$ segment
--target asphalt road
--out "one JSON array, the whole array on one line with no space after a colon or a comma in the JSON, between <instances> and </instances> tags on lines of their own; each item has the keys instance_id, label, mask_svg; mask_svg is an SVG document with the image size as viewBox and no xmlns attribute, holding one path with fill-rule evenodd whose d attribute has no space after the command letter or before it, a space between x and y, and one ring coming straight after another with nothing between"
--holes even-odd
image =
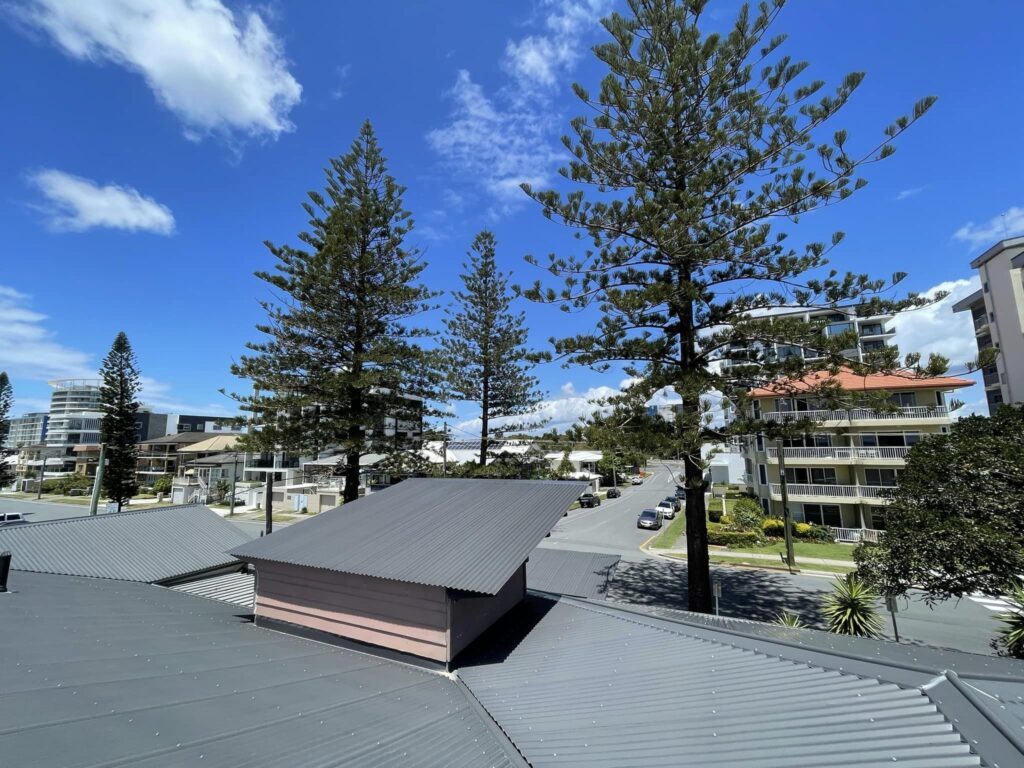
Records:
<instances>
[{"instance_id":1,"label":"asphalt road","mask_svg":"<svg viewBox=\"0 0 1024 768\"><path fill-rule=\"evenodd\" d=\"M541 546L550 548L579 550L621 555L622 559L609 590L608 599L686 610L686 563L653 557L641 551L640 546L653 532L636 528L636 517L642 509L656 505L663 498L674 493L676 466L652 467L652 474L642 486L624 487L622 497L604 502L597 508L574 510L560 522ZM808 625L822 627L820 600L831 588L833 577L736 567L715 566L711 574L723 584L720 612L725 615L771 622L783 609L798 613ZM901 642L931 645L984 654L992 654L990 641L998 625L994 612L968 597L928 607L918 594L901 601L897 621ZM889 615L885 613L887 637L893 638Z\"/></svg>"}]
</instances>

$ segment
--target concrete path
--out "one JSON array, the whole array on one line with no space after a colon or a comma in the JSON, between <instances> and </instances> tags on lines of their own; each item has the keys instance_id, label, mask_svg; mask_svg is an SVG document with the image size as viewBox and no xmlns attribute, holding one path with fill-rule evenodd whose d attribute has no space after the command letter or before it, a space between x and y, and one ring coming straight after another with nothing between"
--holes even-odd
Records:
<instances>
[{"instance_id":1,"label":"concrete path","mask_svg":"<svg viewBox=\"0 0 1024 768\"><path fill-rule=\"evenodd\" d=\"M742 552L742 550L731 550L710 548L709 552L712 557L724 557L748 560L755 560L768 561L776 565L781 562L779 554ZM854 568L856 564L852 561L805 557L797 556L795 561L799 564L823 565ZM651 553L657 555L667 555L679 557L685 557L687 553L685 549L660 549L648 548Z\"/></svg>"}]
</instances>

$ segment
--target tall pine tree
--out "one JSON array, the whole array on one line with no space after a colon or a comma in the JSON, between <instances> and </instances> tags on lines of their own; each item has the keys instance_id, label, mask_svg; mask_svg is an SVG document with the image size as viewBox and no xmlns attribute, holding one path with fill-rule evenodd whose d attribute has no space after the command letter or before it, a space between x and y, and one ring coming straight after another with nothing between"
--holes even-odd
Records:
<instances>
[{"instance_id":1,"label":"tall pine tree","mask_svg":"<svg viewBox=\"0 0 1024 768\"><path fill-rule=\"evenodd\" d=\"M5 461L13 453L4 447L10 431L10 411L13 404L13 388L6 372L0 370L0 489L12 484L15 478L13 470Z\"/></svg>"},{"instance_id":2,"label":"tall pine tree","mask_svg":"<svg viewBox=\"0 0 1024 768\"><path fill-rule=\"evenodd\" d=\"M418 282L425 265L418 251L404 243L414 223L402 204L403 189L389 173L371 124L366 122L348 153L329 162L324 192L310 192L304 206L311 227L297 236L306 248L266 243L277 261L274 272L256 272L278 298L260 303L269 319L256 327L265 339L247 344L250 353L232 367L233 374L252 381L255 395L233 395L251 416L253 432L242 441L242 448L289 450L315 455L330 447L343 453L345 502L358 498L360 456L370 452L390 455L416 446L405 445L396 435L402 421L420 422L436 392L440 374L417 342L431 333L412 324L413 318L430 309L434 293Z\"/></svg>"},{"instance_id":3,"label":"tall pine tree","mask_svg":"<svg viewBox=\"0 0 1024 768\"><path fill-rule=\"evenodd\" d=\"M136 420L139 407L140 377L135 357L126 334L119 332L101 366L101 442L106 444L106 466L103 473L102 484L103 491L109 500L116 503L119 513L124 504L139 491L136 480L137 438Z\"/></svg>"},{"instance_id":4,"label":"tall pine tree","mask_svg":"<svg viewBox=\"0 0 1024 768\"><path fill-rule=\"evenodd\" d=\"M536 410L542 396L537 387L537 381L530 372L534 365L527 360L525 315L511 311L512 295L508 287L507 276L498 270L496 262L496 239L490 231L482 231L474 238L462 278L464 289L454 294L459 306L444 320L447 332L442 341L445 357L448 387L452 398L472 403L479 408L481 423L479 465L487 464L489 442L497 432L508 433L541 426L542 422L524 417Z\"/></svg>"},{"instance_id":5,"label":"tall pine tree","mask_svg":"<svg viewBox=\"0 0 1024 768\"><path fill-rule=\"evenodd\" d=\"M827 257L843 236L791 246L801 216L841 201L863 187L862 167L892 154L892 141L927 111L934 99L923 99L862 151L853 150L846 131L827 128L862 83L863 73L850 73L827 95L822 81L803 79L807 65L780 53L786 35L769 34L785 0L761 3L753 14L744 4L731 28L721 34L702 30L707 0L627 0L628 14L613 14L602 22L612 40L593 49L607 70L596 96L574 85L589 114L570 123L574 135L563 140L572 157L563 175L593 192L524 190L541 205L545 216L575 229L590 246L581 256L551 256L546 268L566 281L559 291L535 283L527 296L579 311L596 305L600 317L595 330L555 341L555 351L572 362L599 368L621 363L649 395L669 385L683 398L676 440L685 470L689 608L707 613L711 608L702 443L726 437L712 426L707 396L716 391L730 393L783 374L802 376L803 358L776 359L757 353L747 366L719 368L730 349L786 344L820 351L826 367L843 367L851 335L828 336L819 323L772 319L779 309L857 304L864 315L895 312L925 303L921 298L883 299L890 282L829 270ZM893 370L900 364L893 349L858 367Z\"/></svg>"}]
</instances>

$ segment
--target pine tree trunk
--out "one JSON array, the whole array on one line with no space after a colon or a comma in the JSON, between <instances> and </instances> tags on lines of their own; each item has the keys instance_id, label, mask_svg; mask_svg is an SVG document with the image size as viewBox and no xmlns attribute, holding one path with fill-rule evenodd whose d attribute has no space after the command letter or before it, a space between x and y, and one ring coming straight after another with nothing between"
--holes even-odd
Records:
<instances>
[{"instance_id":1,"label":"pine tree trunk","mask_svg":"<svg viewBox=\"0 0 1024 768\"><path fill-rule=\"evenodd\" d=\"M686 528L688 595L688 607L692 612L712 613L712 602L710 578L704 480L699 453L695 455L688 453L683 456L686 494Z\"/></svg>"},{"instance_id":2,"label":"pine tree trunk","mask_svg":"<svg viewBox=\"0 0 1024 768\"><path fill-rule=\"evenodd\" d=\"M274 472L270 470L267 474L264 503L265 509L265 534L271 534L273 525L272 517L273 503L273 494Z\"/></svg>"},{"instance_id":3,"label":"pine tree trunk","mask_svg":"<svg viewBox=\"0 0 1024 768\"><path fill-rule=\"evenodd\" d=\"M482 383L481 420L481 440L479 462L480 466L486 466L487 460L488 443L489 421L489 377L485 371Z\"/></svg>"},{"instance_id":4,"label":"pine tree trunk","mask_svg":"<svg viewBox=\"0 0 1024 768\"><path fill-rule=\"evenodd\" d=\"M348 503L358 499L359 476L359 461L360 455L358 451L348 453L346 457L345 478L343 493L343 502Z\"/></svg>"}]
</instances>

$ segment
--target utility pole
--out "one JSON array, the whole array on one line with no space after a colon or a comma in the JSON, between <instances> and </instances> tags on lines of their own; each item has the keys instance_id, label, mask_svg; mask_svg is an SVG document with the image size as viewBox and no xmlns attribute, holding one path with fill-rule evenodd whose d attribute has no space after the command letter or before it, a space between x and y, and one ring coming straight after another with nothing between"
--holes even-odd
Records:
<instances>
[{"instance_id":1,"label":"utility pole","mask_svg":"<svg viewBox=\"0 0 1024 768\"><path fill-rule=\"evenodd\" d=\"M795 566L795 557L793 547L791 516L789 506L787 480L785 472L785 465L783 440L779 438L775 441L778 452L781 493L783 509L784 532L787 564L792 574Z\"/></svg>"},{"instance_id":2,"label":"utility pole","mask_svg":"<svg viewBox=\"0 0 1024 768\"><path fill-rule=\"evenodd\" d=\"M41 499L43 483L45 478L45 472L47 457L46 459L45 448L41 451L41 465L39 475L39 479L37 487L37 500Z\"/></svg>"},{"instance_id":3,"label":"utility pole","mask_svg":"<svg viewBox=\"0 0 1024 768\"><path fill-rule=\"evenodd\" d=\"M448 442L448 426L446 421L443 425L442 454L443 462L443 476L448 477L448 462L447 458Z\"/></svg>"},{"instance_id":4,"label":"utility pole","mask_svg":"<svg viewBox=\"0 0 1024 768\"><path fill-rule=\"evenodd\" d=\"M90 504L90 515L93 516L97 515L98 504L103 478L105 462L106 443L100 443L100 451Z\"/></svg>"},{"instance_id":5,"label":"utility pole","mask_svg":"<svg viewBox=\"0 0 1024 768\"><path fill-rule=\"evenodd\" d=\"M233 470L231 479L231 483L229 515L234 515L235 502L236 486L238 460L237 452L233 453Z\"/></svg>"}]
</instances>

